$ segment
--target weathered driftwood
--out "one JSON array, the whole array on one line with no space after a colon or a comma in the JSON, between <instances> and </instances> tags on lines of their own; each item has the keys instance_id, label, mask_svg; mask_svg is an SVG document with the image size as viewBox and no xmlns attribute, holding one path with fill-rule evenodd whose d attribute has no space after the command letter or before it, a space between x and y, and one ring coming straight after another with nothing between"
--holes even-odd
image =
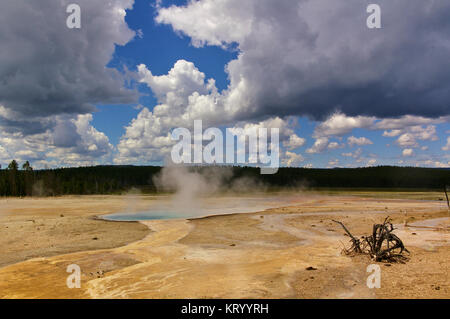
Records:
<instances>
[{"instance_id":1,"label":"weathered driftwood","mask_svg":"<svg viewBox=\"0 0 450 319\"><path fill-rule=\"evenodd\" d=\"M344 248L344 252L348 255L363 254L369 254L375 261L398 262L404 262L409 259L402 254L405 252L410 253L405 247L403 243L399 237L392 233L394 229L393 225L387 216L382 224L374 224L371 236L363 236L359 239L352 235L342 222L334 220L333 221L341 225L351 239L352 245L349 249Z\"/></svg>"},{"instance_id":2,"label":"weathered driftwood","mask_svg":"<svg viewBox=\"0 0 450 319\"><path fill-rule=\"evenodd\" d=\"M347 253L353 252L356 253L363 253L362 249L361 248L361 243L359 239L353 236L343 223L335 220L332 220L335 222L341 225L351 239L352 243L352 248L351 246L348 250L344 248Z\"/></svg>"}]
</instances>

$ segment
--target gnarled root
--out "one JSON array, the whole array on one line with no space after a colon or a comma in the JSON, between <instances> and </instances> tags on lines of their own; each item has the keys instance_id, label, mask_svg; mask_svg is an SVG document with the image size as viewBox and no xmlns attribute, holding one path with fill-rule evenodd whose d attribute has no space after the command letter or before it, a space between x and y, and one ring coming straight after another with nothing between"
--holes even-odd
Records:
<instances>
[{"instance_id":1,"label":"gnarled root","mask_svg":"<svg viewBox=\"0 0 450 319\"><path fill-rule=\"evenodd\" d=\"M402 254L405 252L410 253L405 247L402 241L399 237L392 233L395 229L387 216L383 223L384 224L377 224L373 225L372 235L368 236L363 236L359 239L352 235L342 222L332 220L341 225L351 239L352 246L348 249L344 248L344 253L348 255L363 254L369 254L374 260L379 262L383 261L388 262L398 262L403 263L409 259L409 258Z\"/></svg>"}]
</instances>

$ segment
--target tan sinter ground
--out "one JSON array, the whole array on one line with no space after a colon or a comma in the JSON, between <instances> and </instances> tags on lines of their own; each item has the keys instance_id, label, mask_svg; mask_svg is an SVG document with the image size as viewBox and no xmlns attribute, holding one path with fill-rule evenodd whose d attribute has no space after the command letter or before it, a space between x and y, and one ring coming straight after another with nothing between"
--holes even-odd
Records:
<instances>
[{"instance_id":1,"label":"tan sinter ground","mask_svg":"<svg viewBox=\"0 0 450 319\"><path fill-rule=\"evenodd\" d=\"M215 216L191 220L166 220L137 222L110 222L92 219L94 216L124 210L132 203L134 210L145 209L156 198L151 196L138 196L132 199L119 196L97 196L42 199L0 199L0 298L450 298L449 264L450 256L449 214L441 202L381 198L402 196L380 196L373 198L343 194L323 195L304 192L282 208L275 208L256 213ZM373 223L380 223L389 214L399 228L396 232L411 252L411 260L405 264L380 265L382 270L381 289L368 289L366 267L373 262L364 256L351 258L340 254L343 243L348 245L348 237L343 236L343 230L330 219L338 219L345 223L355 236L370 233ZM66 284L66 267L71 264L78 264L82 271L81 289L69 289ZM317 270L305 270L312 266ZM404 227L405 222L412 226Z\"/></svg>"}]
</instances>

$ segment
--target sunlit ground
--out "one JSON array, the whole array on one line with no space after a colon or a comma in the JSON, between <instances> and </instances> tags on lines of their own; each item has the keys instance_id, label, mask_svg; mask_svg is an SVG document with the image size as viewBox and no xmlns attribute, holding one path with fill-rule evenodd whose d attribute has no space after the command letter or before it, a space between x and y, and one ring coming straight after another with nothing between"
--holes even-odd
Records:
<instances>
[{"instance_id":1,"label":"sunlit ground","mask_svg":"<svg viewBox=\"0 0 450 319\"><path fill-rule=\"evenodd\" d=\"M0 215L0 244L3 248L0 259L0 298L26 297L31 298L287 298L449 298L449 214L442 193L412 192L334 191L322 190L317 192L306 191L213 196L186 199L175 196L156 196L132 194L120 196L75 196L50 198L2 199ZM366 267L373 262L366 256L350 257L341 255L342 245L348 245L348 240L341 227L330 220L335 219L342 221L357 236L370 233L374 223L382 222L387 215L392 217L397 233L411 252L410 260L405 264L382 265L382 287L375 290L368 288ZM116 222L97 219L102 216L114 214L151 217L152 212L174 212L176 218L148 220L140 222ZM78 264L83 272L81 289L68 289L66 267L71 264ZM189 218L206 215L216 216L194 219Z\"/></svg>"}]
</instances>

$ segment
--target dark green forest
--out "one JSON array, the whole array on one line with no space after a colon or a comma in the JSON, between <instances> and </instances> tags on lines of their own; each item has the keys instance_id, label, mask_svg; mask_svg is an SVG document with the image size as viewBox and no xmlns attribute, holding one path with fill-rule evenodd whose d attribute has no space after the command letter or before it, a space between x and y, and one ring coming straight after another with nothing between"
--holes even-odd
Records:
<instances>
[{"instance_id":1,"label":"dark green forest","mask_svg":"<svg viewBox=\"0 0 450 319\"><path fill-rule=\"evenodd\" d=\"M244 179L252 180L254 185L262 186L267 190L279 190L285 188L299 187L316 188L353 188L402 189L442 190L445 185L450 185L450 169L403 167L381 166L377 167L355 168L316 169L296 168L280 168L277 174L269 175L260 175L260 169L252 167L218 167L213 168L215 172L226 171L226 177L223 182L225 186L232 186L236 181ZM103 166L33 170L28 161L20 167L17 162L12 161L6 169L0 170L0 196L49 196L72 195L107 194L118 194L136 188L145 193L155 193L160 191L155 184L154 178L161 171L162 167L154 166ZM196 171L206 176L211 173L211 167L190 167L190 171Z\"/></svg>"}]
</instances>

